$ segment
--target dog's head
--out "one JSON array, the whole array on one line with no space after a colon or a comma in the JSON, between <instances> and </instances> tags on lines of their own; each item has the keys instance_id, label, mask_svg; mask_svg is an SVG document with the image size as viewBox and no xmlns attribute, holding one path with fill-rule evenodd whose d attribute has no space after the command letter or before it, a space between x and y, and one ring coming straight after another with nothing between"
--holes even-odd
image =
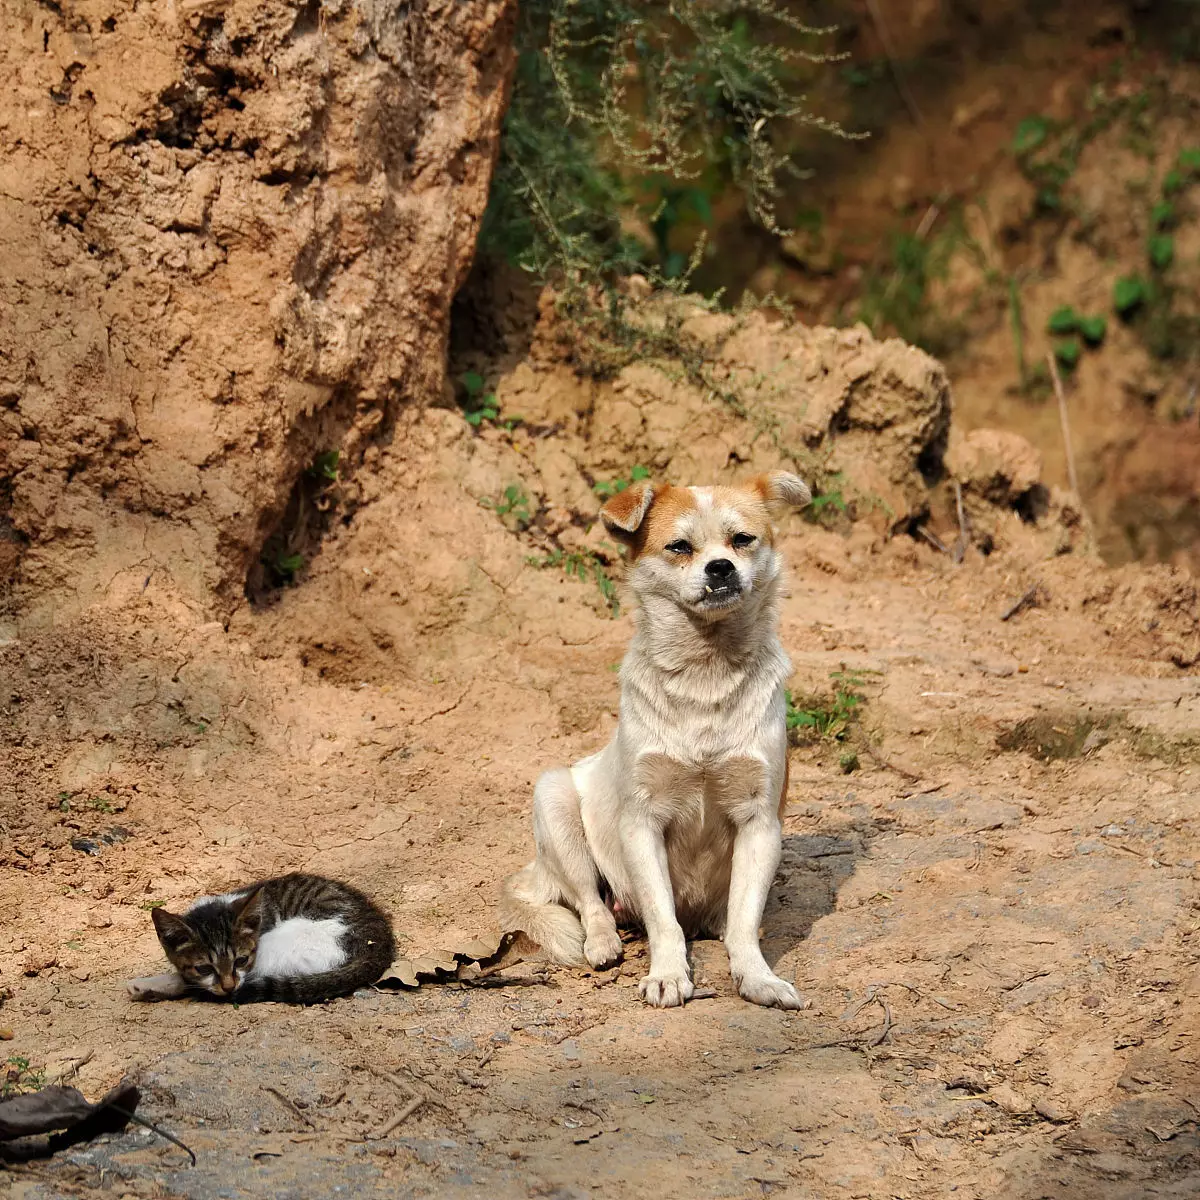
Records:
<instances>
[{"instance_id":1,"label":"dog's head","mask_svg":"<svg viewBox=\"0 0 1200 1200\"><path fill-rule=\"evenodd\" d=\"M795 475L778 470L753 479L739 487L670 487L646 482L633 484L604 504L600 515L610 534L627 545L631 564L630 583L640 598L655 595L669 598L689 611L710 619L721 619L739 608L748 598L778 578L781 563L774 547L772 517L789 507L801 507L812 500L808 487Z\"/></svg>"}]
</instances>

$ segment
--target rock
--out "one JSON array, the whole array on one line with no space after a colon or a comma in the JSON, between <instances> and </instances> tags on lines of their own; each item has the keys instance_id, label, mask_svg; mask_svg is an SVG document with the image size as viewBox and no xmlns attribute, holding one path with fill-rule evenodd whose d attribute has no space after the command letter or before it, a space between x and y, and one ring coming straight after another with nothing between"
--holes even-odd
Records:
<instances>
[{"instance_id":1,"label":"rock","mask_svg":"<svg viewBox=\"0 0 1200 1200\"><path fill-rule=\"evenodd\" d=\"M1051 1123L1064 1123L1072 1120L1072 1115L1068 1109L1048 1098L1039 1098L1034 1101L1033 1107L1036 1113Z\"/></svg>"},{"instance_id":2,"label":"rock","mask_svg":"<svg viewBox=\"0 0 1200 1200\"><path fill-rule=\"evenodd\" d=\"M980 429L961 435L952 430L945 461L947 469L962 485L965 491L996 505L1012 507L1040 482L1042 473L1042 459L1036 448L1020 435L1006 431Z\"/></svg>"},{"instance_id":3,"label":"rock","mask_svg":"<svg viewBox=\"0 0 1200 1200\"><path fill-rule=\"evenodd\" d=\"M990 1088L989 1093L990 1097L1002 1111L1010 1115L1020 1115L1030 1112L1032 1107L1027 1098L1011 1085L1001 1083Z\"/></svg>"},{"instance_id":4,"label":"rock","mask_svg":"<svg viewBox=\"0 0 1200 1200\"><path fill-rule=\"evenodd\" d=\"M112 927L112 920L106 915L96 910L94 910L88 914L87 921L88 927L96 929L106 929Z\"/></svg>"}]
</instances>

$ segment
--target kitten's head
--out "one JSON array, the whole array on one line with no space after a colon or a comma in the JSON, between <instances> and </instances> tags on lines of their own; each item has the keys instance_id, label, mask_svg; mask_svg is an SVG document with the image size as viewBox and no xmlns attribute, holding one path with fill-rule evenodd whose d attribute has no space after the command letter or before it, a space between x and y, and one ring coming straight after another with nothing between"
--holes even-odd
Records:
<instances>
[{"instance_id":1,"label":"kitten's head","mask_svg":"<svg viewBox=\"0 0 1200 1200\"><path fill-rule=\"evenodd\" d=\"M260 894L257 889L233 904L212 901L200 904L185 916L178 916L160 908L152 909L152 917L159 940L170 962L188 986L204 990L226 999L236 991L254 965L261 924Z\"/></svg>"}]
</instances>

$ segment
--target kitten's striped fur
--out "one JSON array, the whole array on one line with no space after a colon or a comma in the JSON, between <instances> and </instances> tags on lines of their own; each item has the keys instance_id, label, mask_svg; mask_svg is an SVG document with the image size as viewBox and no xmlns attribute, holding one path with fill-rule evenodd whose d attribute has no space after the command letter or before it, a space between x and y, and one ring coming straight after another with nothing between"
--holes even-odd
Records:
<instances>
[{"instance_id":1,"label":"kitten's striped fur","mask_svg":"<svg viewBox=\"0 0 1200 1200\"><path fill-rule=\"evenodd\" d=\"M351 886L319 876L293 873L218 896L200 898L181 916L157 908L151 913L159 939L174 969L174 974L129 981L130 994L136 999L162 999L196 989L240 1003L268 1000L307 1004L343 995L376 982L394 959L395 946L389 919L372 901Z\"/></svg>"}]
</instances>

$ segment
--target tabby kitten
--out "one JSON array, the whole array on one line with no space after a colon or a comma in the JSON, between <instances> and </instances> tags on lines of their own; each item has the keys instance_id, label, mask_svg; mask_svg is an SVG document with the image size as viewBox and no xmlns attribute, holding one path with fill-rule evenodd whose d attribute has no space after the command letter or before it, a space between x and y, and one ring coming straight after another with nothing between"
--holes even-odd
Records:
<instances>
[{"instance_id":1,"label":"tabby kitten","mask_svg":"<svg viewBox=\"0 0 1200 1200\"><path fill-rule=\"evenodd\" d=\"M390 921L366 896L346 884L313 875L293 873L219 896L200 898L181 917L158 908L151 911L156 933L175 972L128 981L127 989L134 1000L167 999L195 989L240 1003L269 999L306 1005L342 995L376 982L393 961L395 947Z\"/></svg>"}]
</instances>

